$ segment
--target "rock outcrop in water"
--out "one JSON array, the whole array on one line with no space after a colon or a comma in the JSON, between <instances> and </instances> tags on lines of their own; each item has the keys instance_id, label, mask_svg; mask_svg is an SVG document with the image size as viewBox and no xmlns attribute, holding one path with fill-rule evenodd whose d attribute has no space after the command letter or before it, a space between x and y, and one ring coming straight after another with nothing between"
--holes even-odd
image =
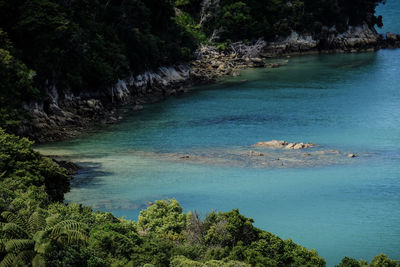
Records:
<instances>
[{"instance_id":1,"label":"rock outcrop in water","mask_svg":"<svg viewBox=\"0 0 400 267\"><path fill-rule=\"evenodd\" d=\"M314 147L317 145L310 143L304 143L300 142L296 143L296 142L289 143L285 141L271 140L272 141L259 142L256 144L252 146L257 147L261 147L276 148L280 148L297 150Z\"/></svg>"},{"instance_id":2,"label":"rock outcrop in water","mask_svg":"<svg viewBox=\"0 0 400 267\"><path fill-rule=\"evenodd\" d=\"M356 162L350 159L356 157L355 154L347 154L349 153L336 150L322 149L317 149L311 150L306 153L302 151L293 149L284 149L284 146L279 147L282 149L272 149L268 146L253 148L255 150L248 150L248 147L238 147L230 149L209 149L193 151L187 151L180 153L157 153L145 151L132 151L142 157L146 157L157 158L157 160L188 163L192 164L242 167L261 168L301 168L306 167L310 168L330 165L343 164L351 164ZM362 154L358 161L363 159ZM351 158L349 155L355 155Z\"/></svg>"}]
</instances>

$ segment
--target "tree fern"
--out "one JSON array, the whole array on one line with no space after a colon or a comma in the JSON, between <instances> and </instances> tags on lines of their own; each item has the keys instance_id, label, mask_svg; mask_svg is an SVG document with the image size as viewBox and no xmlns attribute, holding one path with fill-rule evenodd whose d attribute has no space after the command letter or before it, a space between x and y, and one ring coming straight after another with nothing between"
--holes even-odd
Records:
<instances>
[{"instance_id":1,"label":"tree fern","mask_svg":"<svg viewBox=\"0 0 400 267\"><path fill-rule=\"evenodd\" d=\"M0 215L5 219L6 223L0 223L0 231L3 239L0 239L0 252L6 255L0 263L0 267L5 266L24 266L31 265L35 267L45 266L45 256L51 248L54 241L62 245L80 245L89 239L86 235L87 225L71 220L59 221L59 215L54 215L46 218L42 210L37 210L31 214L28 219L10 212L4 212Z\"/></svg>"},{"instance_id":2,"label":"tree fern","mask_svg":"<svg viewBox=\"0 0 400 267\"><path fill-rule=\"evenodd\" d=\"M35 267L44 267L46 266L46 262L44 257L42 255L38 254L32 259L32 266Z\"/></svg>"},{"instance_id":3,"label":"tree fern","mask_svg":"<svg viewBox=\"0 0 400 267\"><path fill-rule=\"evenodd\" d=\"M51 242L50 240L44 241L41 240L41 242L35 242L35 246L34 249L37 254L38 252L38 255L45 255L51 246Z\"/></svg>"},{"instance_id":4,"label":"tree fern","mask_svg":"<svg viewBox=\"0 0 400 267\"><path fill-rule=\"evenodd\" d=\"M10 253L10 252L12 253L25 250L32 250L34 246L35 242L33 240L29 239L11 239L13 240L8 240L5 244L5 248L6 252Z\"/></svg>"},{"instance_id":5,"label":"tree fern","mask_svg":"<svg viewBox=\"0 0 400 267\"><path fill-rule=\"evenodd\" d=\"M69 230L84 231L85 229L85 225L82 223L77 222L73 220L65 220L56 224L55 226L51 227L51 230L53 234L57 234L57 231L61 231L63 229Z\"/></svg>"},{"instance_id":6,"label":"tree fern","mask_svg":"<svg viewBox=\"0 0 400 267\"><path fill-rule=\"evenodd\" d=\"M46 220L44 216L41 212L36 211L36 212L33 213L28 220L28 224L31 232L33 233L38 231L42 229L46 226Z\"/></svg>"},{"instance_id":7,"label":"tree fern","mask_svg":"<svg viewBox=\"0 0 400 267\"><path fill-rule=\"evenodd\" d=\"M58 214L54 214L52 215L51 215L45 219L46 223L46 229L48 229L52 227L57 224L60 220L60 215Z\"/></svg>"},{"instance_id":8,"label":"tree fern","mask_svg":"<svg viewBox=\"0 0 400 267\"><path fill-rule=\"evenodd\" d=\"M18 225L19 226L24 229L28 229L27 221L21 216L20 216L17 214L7 211L6 211L1 214L4 219L9 223L13 223Z\"/></svg>"},{"instance_id":9,"label":"tree fern","mask_svg":"<svg viewBox=\"0 0 400 267\"><path fill-rule=\"evenodd\" d=\"M5 223L1 229L2 234L4 238L9 239L13 238L22 239L29 238L30 235L25 231L25 229L14 223Z\"/></svg>"},{"instance_id":10,"label":"tree fern","mask_svg":"<svg viewBox=\"0 0 400 267\"><path fill-rule=\"evenodd\" d=\"M0 267L12 267L14 266L13 263L17 255L17 254L12 253L8 253L3 259L0 263Z\"/></svg>"},{"instance_id":11,"label":"tree fern","mask_svg":"<svg viewBox=\"0 0 400 267\"><path fill-rule=\"evenodd\" d=\"M6 252L5 248L5 244L6 240L2 239L0 239L0 252L1 254Z\"/></svg>"},{"instance_id":12,"label":"tree fern","mask_svg":"<svg viewBox=\"0 0 400 267\"><path fill-rule=\"evenodd\" d=\"M35 256L35 252L31 250L27 250L23 251L19 252L14 259L13 264L15 266L27 266L26 262L27 263L31 262L32 260Z\"/></svg>"}]
</instances>

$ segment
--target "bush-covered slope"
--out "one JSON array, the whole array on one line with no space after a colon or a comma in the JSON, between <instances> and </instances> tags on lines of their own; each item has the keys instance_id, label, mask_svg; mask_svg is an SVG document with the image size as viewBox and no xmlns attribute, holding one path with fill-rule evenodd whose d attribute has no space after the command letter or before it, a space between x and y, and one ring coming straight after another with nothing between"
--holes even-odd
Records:
<instances>
[{"instance_id":1,"label":"bush-covered slope","mask_svg":"<svg viewBox=\"0 0 400 267\"><path fill-rule=\"evenodd\" d=\"M110 213L93 212L90 208L75 204L65 205L59 201L68 189L69 181L66 171L49 159L42 156L33 150L30 141L7 134L0 128L0 266L190 266L325 266L325 262L315 250L311 251L289 240L284 240L268 232L254 227L253 220L240 214L238 210L227 212L212 212L202 219L195 213L184 213L176 200L168 200L157 201L151 206L141 212L137 222L116 218ZM339 266L398 266L395 262L380 254L369 264L345 257Z\"/></svg>"},{"instance_id":2,"label":"bush-covered slope","mask_svg":"<svg viewBox=\"0 0 400 267\"><path fill-rule=\"evenodd\" d=\"M262 37L267 40L271 40L277 36L284 36L288 34L292 31L302 32L306 32L314 34L321 34L329 28L335 27L338 32L343 32L350 26L360 25L365 23L371 26L377 25L382 26L382 17L375 17L375 9L378 4L385 1L379 0L304 0L300 1L286 0L210 0L209 11L209 18L205 22L204 28L207 33L211 33L214 29L220 29L222 39L242 40L240 39L251 39L255 37Z\"/></svg>"},{"instance_id":3,"label":"bush-covered slope","mask_svg":"<svg viewBox=\"0 0 400 267\"><path fill-rule=\"evenodd\" d=\"M375 7L385 0L197 0L112 0L0 0L0 75L2 81L0 87L0 126L8 130L14 130L24 117L22 106L24 101L46 98L50 89L55 87L60 93L69 90L76 93L83 92L101 93L115 84L117 80L160 66L190 60L198 44L210 40L223 43L240 40L246 41L261 38L271 40L278 36L284 36L293 31L322 34L329 28L336 28L338 32L346 30L348 26L366 23L371 26L381 24L381 18L374 17Z\"/></svg>"}]
</instances>

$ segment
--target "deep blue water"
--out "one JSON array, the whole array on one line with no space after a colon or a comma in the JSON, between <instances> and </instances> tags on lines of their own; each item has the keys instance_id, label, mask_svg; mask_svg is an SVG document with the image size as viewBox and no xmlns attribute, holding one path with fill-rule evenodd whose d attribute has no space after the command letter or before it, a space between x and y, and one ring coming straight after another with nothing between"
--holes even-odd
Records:
<instances>
[{"instance_id":1,"label":"deep blue water","mask_svg":"<svg viewBox=\"0 0 400 267\"><path fill-rule=\"evenodd\" d=\"M140 209L147 207L145 202L175 197L187 211L196 210L203 214L212 210L226 211L237 207L244 215L254 218L257 226L310 248L315 248L331 267L345 256L370 260L374 256L383 252L396 259L400 258L400 49L356 54L292 57L286 66L275 69L259 69L244 71L240 77L224 80L215 85L195 88L189 93L158 104L146 106L145 110L127 116L121 123L70 141L47 145L40 148L45 153L61 154L90 168L73 181L71 192L66 195L66 200L87 204L96 209L111 211L116 215L136 219ZM190 153L194 151L206 154L213 149L224 151L239 149L251 149L251 144L272 139L318 143L320 149L335 149L361 155L345 164L341 163L316 166L279 168L245 167L232 163L218 165L211 162L194 163L183 160L170 161L158 153Z\"/></svg>"}]
</instances>

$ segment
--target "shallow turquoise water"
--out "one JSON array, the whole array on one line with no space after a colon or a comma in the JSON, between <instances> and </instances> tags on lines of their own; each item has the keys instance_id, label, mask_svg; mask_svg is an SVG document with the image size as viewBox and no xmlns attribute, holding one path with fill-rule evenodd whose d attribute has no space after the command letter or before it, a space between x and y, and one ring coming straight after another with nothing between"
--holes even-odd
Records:
<instances>
[{"instance_id":1,"label":"shallow turquoise water","mask_svg":"<svg viewBox=\"0 0 400 267\"><path fill-rule=\"evenodd\" d=\"M400 257L400 50L384 50L376 53L312 56L290 58L288 65L277 69L262 69L245 71L239 78L222 82L216 85L195 89L189 93L148 107L143 111L126 117L122 123L78 139L40 147L46 153L63 154L92 168L74 181L72 191L66 195L67 201L80 202L101 210L113 211L116 215L136 219L139 211L148 201L175 197L187 211L196 210L203 214L214 209L222 211L239 208L244 215L254 218L257 226L299 243L309 248L315 248L332 266L344 256L368 259L383 251L395 259ZM251 144L272 139L315 142L323 149L335 149L357 153L364 156L349 160L353 163L311 168L286 168L278 169L238 167L234 165L194 164L182 161L169 161L148 152L177 152L188 153L217 147L221 149L249 148Z\"/></svg>"},{"instance_id":2,"label":"shallow turquoise water","mask_svg":"<svg viewBox=\"0 0 400 267\"><path fill-rule=\"evenodd\" d=\"M238 208L244 215L254 218L257 226L311 248L316 248L332 267L345 256L369 260L375 255L383 252L400 260L400 49L358 54L311 56L290 58L286 66L275 69L261 69L244 71L240 77L223 81L215 85L195 88L190 93L147 107L143 111L127 116L121 124L111 126L77 139L39 147L42 152L63 155L88 167L73 183L71 192L66 195L66 200L85 204L97 209L110 211L119 216L136 219L140 209L145 208L148 201L175 197L187 211L196 210L203 214L214 209L222 211ZM318 165L312 168L303 167L274 169L258 167L245 167L232 163L220 165L209 162L195 163L182 160L167 160L158 153L208 153L211 149L230 150L250 150L253 143L272 139L318 143L320 149L334 149L360 154L359 158L349 159L349 164Z\"/></svg>"}]
</instances>

